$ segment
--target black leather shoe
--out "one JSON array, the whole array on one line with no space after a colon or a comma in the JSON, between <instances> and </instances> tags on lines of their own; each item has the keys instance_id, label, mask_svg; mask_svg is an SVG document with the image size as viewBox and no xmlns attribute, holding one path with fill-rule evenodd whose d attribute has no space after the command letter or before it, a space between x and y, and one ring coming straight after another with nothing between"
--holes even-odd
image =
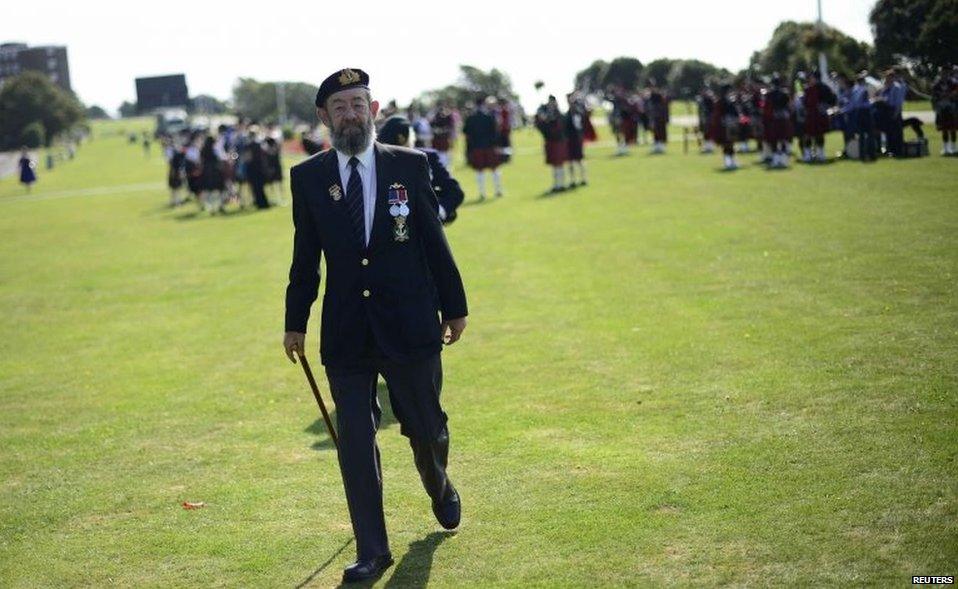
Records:
<instances>
[{"instance_id":1,"label":"black leather shoe","mask_svg":"<svg viewBox=\"0 0 958 589\"><path fill-rule=\"evenodd\" d=\"M385 554L371 559L362 560L358 560L344 569L343 576L343 582L347 583L363 581L375 579L379 577L384 573L386 569L394 563L393 559L390 553Z\"/></svg>"},{"instance_id":2,"label":"black leather shoe","mask_svg":"<svg viewBox=\"0 0 958 589\"><path fill-rule=\"evenodd\" d=\"M457 528L459 526L461 515L461 506L459 494L453 487L451 496L443 501L432 503L432 508L437 520L445 529L450 530Z\"/></svg>"}]
</instances>

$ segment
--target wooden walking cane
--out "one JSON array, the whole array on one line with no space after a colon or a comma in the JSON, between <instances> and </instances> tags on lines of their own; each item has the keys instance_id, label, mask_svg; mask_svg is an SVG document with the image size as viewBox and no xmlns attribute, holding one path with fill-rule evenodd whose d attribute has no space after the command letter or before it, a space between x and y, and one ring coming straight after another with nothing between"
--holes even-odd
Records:
<instances>
[{"instance_id":1,"label":"wooden walking cane","mask_svg":"<svg viewBox=\"0 0 958 589\"><path fill-rule=\"evenodd\" d=\"M318 387L306 358L298 349L296 352L301 366L311 387L314 396L319 406L328 430L330 436L337 450L339 450L338 439L325 405L321 397Z\"/></svg>"}]
</instances>

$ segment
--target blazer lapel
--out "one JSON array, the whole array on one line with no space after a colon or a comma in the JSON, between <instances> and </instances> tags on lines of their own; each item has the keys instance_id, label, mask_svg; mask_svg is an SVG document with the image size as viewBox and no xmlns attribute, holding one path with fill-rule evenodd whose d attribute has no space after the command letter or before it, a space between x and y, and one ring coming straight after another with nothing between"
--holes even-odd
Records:
<instances>
[{"instance_id":1,"label":"blazer lapel","mask_svg":"<svg viewBox=\"0 0 958 589\"><path fill-rule=\"evenodd\" d=\"M373 225L370 237L369 249L373 250L385 238L389 231L391 218L388 211L387 196L390 178L394 178L393 169L393 153L376 141L374 145L374 153L376 165L376 207L373 220Z\"/></svg>"},{"instance_id":2,"label":"blazer lapel","mask_svg":"<svg viewBox=\"0 0 958 589\"><path fill-rule=\"evenodd\" d=\"M355 229L347 210L345 197L346 191L340 175L337 153L333 148L326 153L323 165L324 176L329 185L323 187L322 198L327 199L331 209L339 218L337 225L343 227L348 234L350 239L355 243L357 239Z\"/></svg>"}]
</instances>

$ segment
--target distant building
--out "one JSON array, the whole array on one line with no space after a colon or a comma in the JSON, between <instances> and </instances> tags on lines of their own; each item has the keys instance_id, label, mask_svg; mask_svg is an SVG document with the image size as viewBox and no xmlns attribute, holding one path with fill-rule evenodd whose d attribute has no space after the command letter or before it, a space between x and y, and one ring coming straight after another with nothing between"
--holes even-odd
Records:
<instances>
[{"instance_id":1,"label":"distant building","mask_svg":"<svg viewBox=\"0 0 958 589\"><path fill-rule=\"evenodd\" d=\"M186 108L189 104L189 96L184 74L139 78L135 79L137 98L137 112L146 113L165 108Z\"/></svg>"},{"instance_id":2,"label":"distant building","mask_svg":"<svg viewBox=\"0 0 958 589\"><path fill-rule=\"evenodd\" d=\"M6 78L15 76L24 71L34 71L46 74L52 82L64 89L72 92L66 46L46 46L30 47L23 43L2 43L0 47L0 86Z\"/></svg>"}]
</instances>

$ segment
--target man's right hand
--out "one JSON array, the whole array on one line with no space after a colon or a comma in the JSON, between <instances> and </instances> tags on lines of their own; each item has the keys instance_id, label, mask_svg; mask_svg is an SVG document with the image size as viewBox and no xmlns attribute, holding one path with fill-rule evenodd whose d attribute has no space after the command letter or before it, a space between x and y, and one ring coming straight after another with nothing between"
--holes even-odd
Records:
<instances>
[{"instance_id":1,"label":"man's right hand","mask_svg":"<svg viewBox=\"0 0 958 589\"><path fill-rule=\"evenodd\" d=\"M296 363L296 353L305 353L305 338L306 334L297 332L289 331L285 333L283 345L287 356L291 362Z\"/></svg>"}]
</instances>

